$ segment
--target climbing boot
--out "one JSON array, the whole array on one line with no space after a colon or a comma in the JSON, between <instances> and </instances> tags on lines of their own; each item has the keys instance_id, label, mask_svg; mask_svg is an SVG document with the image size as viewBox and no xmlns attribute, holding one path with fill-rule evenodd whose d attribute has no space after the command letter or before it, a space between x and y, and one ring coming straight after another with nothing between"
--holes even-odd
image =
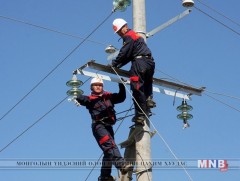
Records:
<instances>
[{"instance_id":1,"label":"climbing boot","mask_svg":"<svg viewBox=\"0 0 240 181\"><path fill-rule=\"evenodd\" d=\"M111 176L99 176L98 179L98 181L114 181L117 179L115 177Z\"/></svg>"},{"instance_id":2,"label":"climbing boot","mask_svg":"<svg viewBox=\"0 0 240 181\"><path fill-rule=\"evenodd\" d=\"M134 116L132 119L133 122L135 122L135 124L142 125L144 126L145 117L143 116Z\"/></svg>"},{"instance_id":3,"label":"climbing boot","mask_svg":"<svg viewBox=\"0 0 240 181\"><path fill-rule=\"evenodd\" d=\"M124 175L128 173L128 172L133 170L133 165L128 163L128 164L123 165L123 166L120 170L121 174Z\"/></svg>"},{"instance_id":4,"label":"climbing boot","mask_svg":"<svg viewBox=\"0 0 240 181\"><path fill-rule=\"evenodd\" d=\"M148 117L152 116L153 114L150 108L147 108Z\"/></svg>"},{"instance_id":5,"label":"climbing boot","mask_svg":"<svg viewBox=\"0 0 240 181\"><path fill-rule=\"evenodd\" d=\"M156 107L156 102L154 101L152 96L149 96L146 101L147 102L147 106L148 108L152 108Z\"/></svg>"}]
</instances>

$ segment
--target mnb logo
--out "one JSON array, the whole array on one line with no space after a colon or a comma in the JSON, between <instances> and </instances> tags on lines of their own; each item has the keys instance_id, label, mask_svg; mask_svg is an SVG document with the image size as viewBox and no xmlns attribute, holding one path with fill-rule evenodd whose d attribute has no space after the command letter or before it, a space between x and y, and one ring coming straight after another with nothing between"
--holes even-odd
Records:
<instances>
[{"instance_id":1,"label":"mnb logo","mask_svg":"<svg viewBox=\"0 0 240 181\"><path fill-rule=\"evenodd\" d=\"M227 161L228 160L198 160L198 168L219 168L221 172L222 171L227 171L228 166Z\"/></svg>"}]
</instances>

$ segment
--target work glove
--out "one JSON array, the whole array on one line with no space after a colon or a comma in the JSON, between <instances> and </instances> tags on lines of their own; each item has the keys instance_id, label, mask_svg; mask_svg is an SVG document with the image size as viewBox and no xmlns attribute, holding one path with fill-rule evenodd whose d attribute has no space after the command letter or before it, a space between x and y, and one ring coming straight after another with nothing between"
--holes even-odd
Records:
<instances>
[{"instance_id":1,"label":"work glove","mask_svg":"<svg viewBox=\"0 0 240 181\"><path fill-rule=\"evenodd\" d=\"M74 100L74 104L77 106L81 106L79 102L75 99Z\"/></svg>"},{"instance_id":2,"label":"work glove","mask_svg":"<svg viewBox=\"0 0 240 181\"><path fill-rule=\"evenodd\" d=\"M75 96L72 97L68 99L69 102L73 102L76 106L80 106L80 103L77 101Z\"/></svg>"}]
</instances>

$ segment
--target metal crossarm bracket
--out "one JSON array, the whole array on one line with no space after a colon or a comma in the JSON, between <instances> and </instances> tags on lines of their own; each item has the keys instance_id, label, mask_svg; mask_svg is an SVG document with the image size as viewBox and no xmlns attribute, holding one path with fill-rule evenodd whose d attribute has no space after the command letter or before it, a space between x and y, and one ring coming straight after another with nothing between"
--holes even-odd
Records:
<instances>
[{"instance_id":1,"label":"metal crossarm bracket","mask_svg":"<svg viewBox=\"0 0 240 181\"><path fill-rule=\"evenodd\" d=\"M158 92L169 95L181 98L188 100L190 99L189 95L196 95L201 96L205 88L204 87L198 88L195 87L168 81L162 79L154 78L153 79L153 85L156 85L153 87L153 91ZM116 71L117 72L119 76L128 78L131 76L130 75L129 71L124 70L115 68L114 72L114 70L109 66L104 65L96 63L95 62L94 60L91 60L83 66L78 69L76 73L92 77L99 77L105 80L116 82L121 82L118 77L114 78L107 75L103 75L98 73L95 73L84 70L84 69L88 67L89 68L108 73L116 75L116 73L115 72ZM155 86L157 86L169 88L175 90L175 91L166 90L161 88ZM183 92L187 94L188 95L185 95L178 92ZM126 82L129 84L129 81Z\"/></svg>"},{"instance_id":2,"label":"metal crossarm bracket","mask_svg":"<svg viewBox=\"0 0 240 181\"><path fill-rule=\"evenodd\" d=\"M166 28L177 21L190 14L191 10L189 9L186 10L179 15L171 19L165 23L159 26L146 34L147 39L148 38L152 36L158 32Z\"/></svg>"}]
</instances>

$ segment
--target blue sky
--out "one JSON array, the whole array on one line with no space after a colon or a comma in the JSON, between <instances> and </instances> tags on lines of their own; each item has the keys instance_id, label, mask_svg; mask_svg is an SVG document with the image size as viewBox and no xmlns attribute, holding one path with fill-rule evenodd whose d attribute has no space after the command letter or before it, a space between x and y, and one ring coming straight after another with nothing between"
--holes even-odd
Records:
<instances>
[{"instance_id":1,"label":"blue sky","mask_svg":"<svg viewBox=\"0 0 240 181\"><path fill-rule=\"evenodd\" d=\"M0 61L1 99L0 117L5 117L0 120L0 160L67 160L98 159L101 153L91 133L91 122L87 110L83 107L77 107L65 99L68 88L65 83L72 77L72 71L81 66L92 59L101 64L107 64L107 55L104 51L107 45L111 44L120 49L122 43L118 36L113 33L112 22L115 18L124 18L132 28L132 6L124 12L116 12L89 37L90 41L85 41L78 49L68 56L84 39L112 12L112 1L72 1L44 1L6 1L0 0ZM177 99L173 107L174 97L153 93L158 106L152 111L156 114L151 117L151 121L177 157L182 160L217 159L239 159L240 148L238 139L240 122L239 89L240 26L240 19L239 12L240 2L235 0L216 2L204 0L195 2L195 6L207 14L205 14L194 8L191 14L157 34L147 40L156 62L156 70L155 77L170 80L174 78L197 87L205 86L206 90L202 96L192 96L192 100L187 103L193 106L193 118L190 122L191 127L183 130L181 121L176 118L179 113L175 108L181 104L182 99ZM19 180L30 181L66 181L85 180L91 169L8 169L0 168L0 180L14 181ZM162 0L158 1L146 1L147 32L179 14L185 10L181 5L181 1L175 0ZM230 169L226 172L221 172L217 169L208 170L200 169L189 169L188 172L194 181L216 180L221 181L229 180L236 181L240 179L239 169ZM182 181L190 179L182 169L153 169L153 180L160 180L173 181L177 178ZM169 150L159 136L155 135L152 139L152 159L174 159ZM116 142L119 143L127 137L129 131L128 127L132 124L130 118L126 118L116 134ZM116 106L117 113L130 108L132 101L129 94L124 103ZM105 82L105 90L115 92L119 91L116 83ZM200 1L204 3L232 19L234 23L204 6ZM91 181L97 180L99 169L95 169L87 179ZM88 80L81 88L86 94L90 93ZM25 95L54 69L57 68L27 96ZM4 115L25 96L24 100L5 116L4 116ZM68 36L51 31L49 29L80 37ZM27 25L26 22L46 28L45 29ZM89 78L78 75L79 80L85 81ZM129 70L127 65L124 69ZM113 174L117 174L114 169Z\"/></svg>"}]
</instances>

